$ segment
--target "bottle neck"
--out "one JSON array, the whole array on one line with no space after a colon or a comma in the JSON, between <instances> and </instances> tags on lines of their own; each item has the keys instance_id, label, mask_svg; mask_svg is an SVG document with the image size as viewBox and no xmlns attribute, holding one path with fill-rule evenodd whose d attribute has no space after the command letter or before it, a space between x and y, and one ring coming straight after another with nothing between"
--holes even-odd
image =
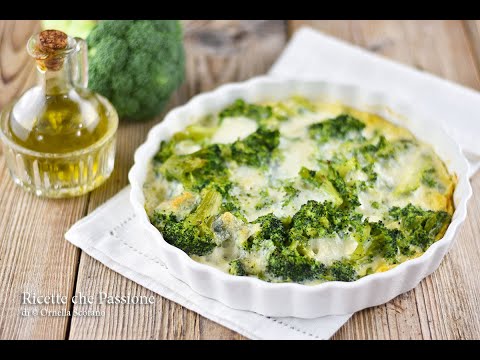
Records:
<instances>
[{"instance_id":1,"label":"bottle neck","mask_svg":"<svg viewBox=\"0 0 480 360\"><path fill-rule=\"evenodd\" d=\"M46 95L60 95L68 93L74 87L73 80L71 74L70 67L70 63L69 59L65 59L65 63L60 69L56 70L42 70L39 66L37 68L39 75L39 84L43 89Z\"/></svg>"}]
</instances>

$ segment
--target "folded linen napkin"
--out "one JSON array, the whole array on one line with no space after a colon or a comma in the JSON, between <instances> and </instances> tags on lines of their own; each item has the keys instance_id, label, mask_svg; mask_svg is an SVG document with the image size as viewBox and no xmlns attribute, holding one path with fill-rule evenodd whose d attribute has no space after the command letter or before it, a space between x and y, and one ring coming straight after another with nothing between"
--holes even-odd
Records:
<instances>
[{"instance_id":1,"label":"folded linen napkin","mask_svg":"<svg viewBox=\"0 0 480 360\"><path fill-rule=\"evenodd\" d=\"M251 312L232 309L217 301L198 295L184 283L171 276L165 266L148 245L149 235L136 220L129 202L129 187L127 187L88 216L75 224L65 235L66 239L108 267L147 288L251 339L329 339L352 315L330 316L314 319L281 318L267 317ZM382 90L406 92L428 103L435 101L433 108L441 114L440 118L447 120L451 118L456 119L455 126L450 132L472 159L477 159L477 163L471 162L472 175L480 164L480 149L472 134L480 134L480 94L474 91L390 61L307 28L303 28L297 32L269 74L275 76L322 79L361 85L368 79L369 87ZM452 103L452 98L461 99L462 107ZM388 84L384 84L385 77L389 79ZM470 116L460 116L467 112ZM477 119L471 121L458 119Z\"/></svg>"}]
</instances>

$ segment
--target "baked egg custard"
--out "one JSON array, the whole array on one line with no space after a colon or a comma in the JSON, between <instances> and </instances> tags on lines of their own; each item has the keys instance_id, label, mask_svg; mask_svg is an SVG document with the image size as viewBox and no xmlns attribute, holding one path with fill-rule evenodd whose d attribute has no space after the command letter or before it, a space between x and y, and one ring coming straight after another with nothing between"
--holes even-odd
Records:
<instances>
[{"instance_id":1,"label":"baked egg custard","mask_svg":"<svg viewBox=\"0 0 480 360\"><path fill-rule=\"evenodd\" d=\"M160 232L168 243L184 251L193 259L237 276L250 276L272 282L294 282L311 285L327 281L352 281L367 275L388 270L405 261L419 256L445 233L454 210L452 196L456 180L430 146L416 139L411 132L388 121L378 115L357 110L341 104L314 102L301 97L293 97L286 100L255 104L239 99L217 113L202 117L159 145L159 150L151 161L144 187L145 207L151 222Z\"/></svg>"}]
</instances>

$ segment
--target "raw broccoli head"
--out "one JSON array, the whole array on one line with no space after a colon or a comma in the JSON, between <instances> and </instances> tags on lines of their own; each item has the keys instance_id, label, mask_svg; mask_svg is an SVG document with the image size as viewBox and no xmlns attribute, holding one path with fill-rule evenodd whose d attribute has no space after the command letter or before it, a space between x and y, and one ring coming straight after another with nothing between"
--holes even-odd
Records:
<instances>
[{"instance_id":1,"label":"raw broccoli head","mask_svg":"<svg viewBox=\"0 0 480 360\"><path fill-rule=\"evenodd\" d=\"M222 197L216 190L209 188L202 191L202 200L196 209L189 215L184 220L178 221L176 216L172 213L155 211L150 219L153 225L158 228L167 242L179 248L190 255L205 255L211 252L216 246L212 229L212 225L214 218L218 213L221 205Z\"/></svg>"},{"instance_id":2,"label":"raw broccoli head","mask_svg":"<svg viewBox=\"0 0 480 360\"><path fill-rule=\"evenodd\" d=\"M365 127L364 123L355 118L350 115L342 114L334 118L310 125L309 129L309 133L311 137L320 142L326 142L332 139L346 139L348 135L352 135L359 136Z\"/></svg>"},{"instance_id":3,"label":"raw broccoli head","mask_svg":"<svg viewBox=\"0 0 480 360\"><path fill-rule=\"evenodd\" d=\"M114 105L120 117L138 120L149 118L158 114L163 108L172 93L184 79L184 68L185 58L182 40L182 32L180 22L171 20L103 20L91 32L87 38L89 49L89 88L107 97Z\"/></svg>"}]
</instances>

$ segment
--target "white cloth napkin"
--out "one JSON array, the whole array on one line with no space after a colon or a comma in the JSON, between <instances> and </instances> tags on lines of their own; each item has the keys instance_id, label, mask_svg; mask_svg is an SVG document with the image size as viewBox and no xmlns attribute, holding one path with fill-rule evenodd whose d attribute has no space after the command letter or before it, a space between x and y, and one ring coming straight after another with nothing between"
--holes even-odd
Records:
<instances>
[{"instance_id":1,"label":"white cloth napkin","mask_svg":"<svg viewBox=\"0 0 480 360\"><path fill-rule=\"evenodd\" d=\"M214 300L198 295L185 284L170 275L165 266L148 245L150 237L137 222L129 201L129 187L127 187L88 216L75 224L65 235L66 239L108 267L147 288L251 339L329 339L352 315L330 316L314 319L280 318L267 317L254 313L232 309ZM272 76L322 79L361 85L391 92L408 93L420 102L434 103L432 115L436 115L454 125L450 132L462 146L471 159L480 159L480 149L473 136L480 133L480 94L474 91L387 60L304 27L297 32L270 72ZM472 173L480 164L472 162Z\"/></svg>"}]
</instances>

